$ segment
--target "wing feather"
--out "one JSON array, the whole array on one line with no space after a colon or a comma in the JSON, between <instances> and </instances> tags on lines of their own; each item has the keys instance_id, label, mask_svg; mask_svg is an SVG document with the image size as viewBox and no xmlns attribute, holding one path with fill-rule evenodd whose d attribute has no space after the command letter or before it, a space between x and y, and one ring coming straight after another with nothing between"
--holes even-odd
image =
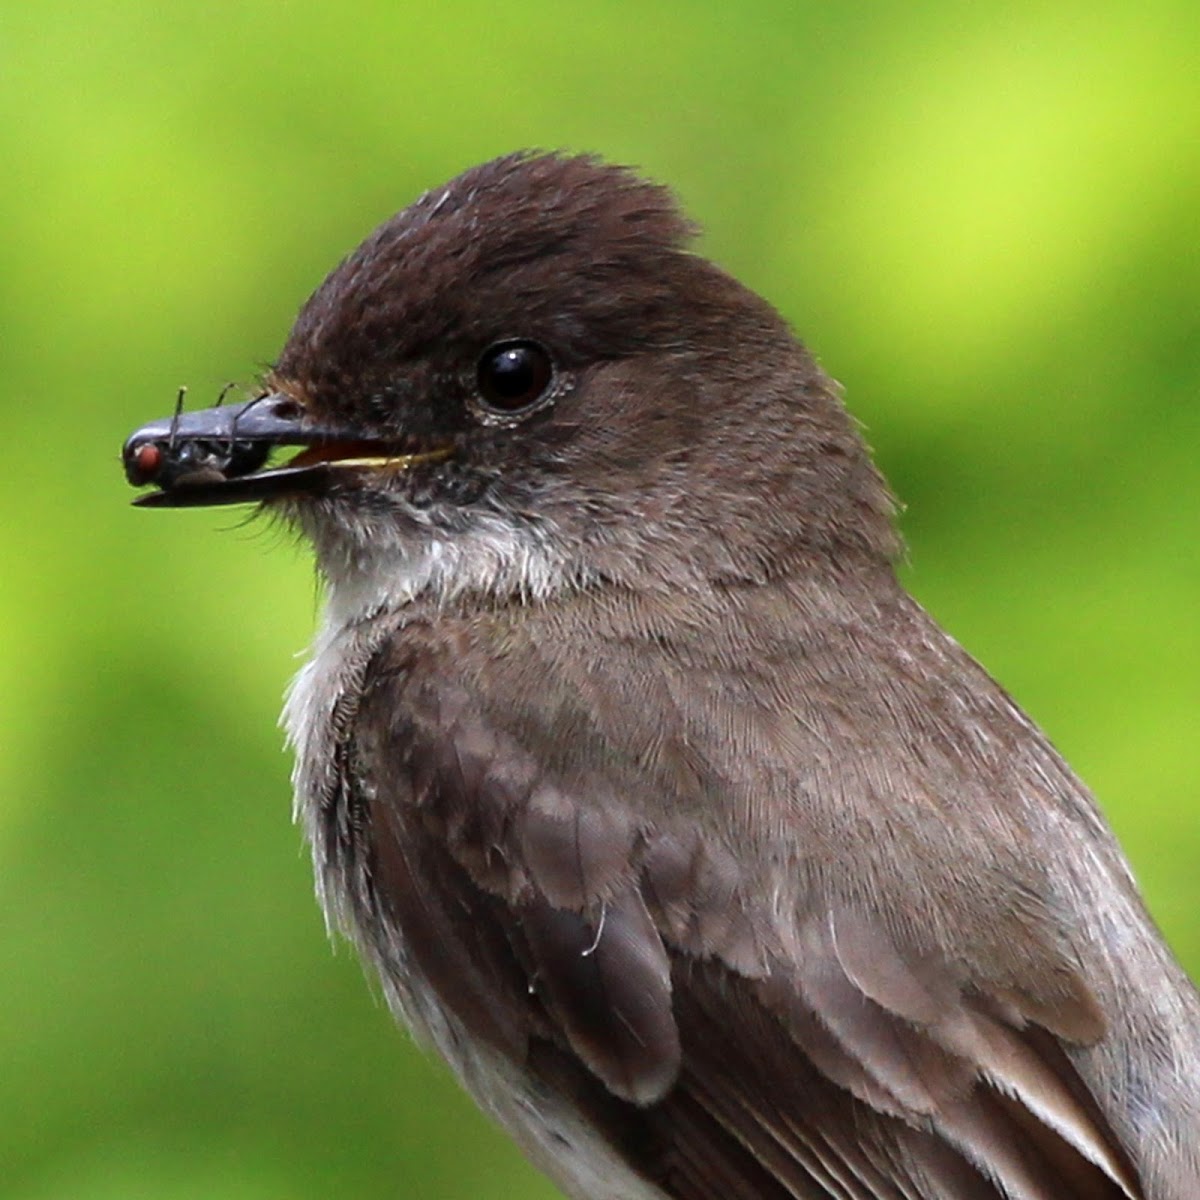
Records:
<instances>
[{"instance_id":1,"label":"wing feather","mask_svg":"<svg viewBox=\"0 0 1200 1200\"><path fill-rule=\"evenodd\" d=\"M897 937L876 914L828 895L780 905L787 881L748 871L730 852L687 820L638 819L613 779L551 778L511 734L490 727L463 694L431 695L429 687L400 704L377 688L367 699L384 705L356 749L362 785L356 802L369 813L368 907L360 924L391 929L402 949L380 943L375 957L398 972L414 964L459 1025L572 1099L634 1171L675 1200L1143 1200L1136 1172L1080 1077L1060 1031L1037 1023L1047 1009L989 989L964 963L946 961ZM1097 1034L1097 1010L1070 963L1041 992L1055 996L1060 1028Z\"/></svg>"}]
</instances>

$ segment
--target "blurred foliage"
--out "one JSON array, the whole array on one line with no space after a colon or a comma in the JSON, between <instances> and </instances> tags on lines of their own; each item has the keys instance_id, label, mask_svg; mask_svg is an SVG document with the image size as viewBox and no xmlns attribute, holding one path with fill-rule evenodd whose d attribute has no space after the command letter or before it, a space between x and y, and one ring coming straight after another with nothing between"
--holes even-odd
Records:
<instances>
[{"instance_id":1,"label":"blurred foliage","mask_svg":"<svg viewBox=\"0 0 1200 1200\"><path fill-rule=\"evenodd\" d=\"M0 221L2 496L0 850L5 969L0 976L0 1193L25 1200L550 1196L550 1189L389 1021L348 950L331 954L312 899L308 863L288 819L288 765L274 724L279 694L311 629L319 599L305 552L224 512L149 513L131 510L115 452L128 429L169 409L180 382L207 403L228 378L249 382L279 346L298 304L342 253L392 210L471 163L523 145L595 150L674 184L708 230L704 249L776 302L838 377L905 501L911 587L1041 721L1102 798L1167 933L1193 971L1200 967L1197 785L1200 545L1200 11L1193 1L1002 6L755 3L263 3L47 2L0 11Z\"/></svg>"}]
</instances>

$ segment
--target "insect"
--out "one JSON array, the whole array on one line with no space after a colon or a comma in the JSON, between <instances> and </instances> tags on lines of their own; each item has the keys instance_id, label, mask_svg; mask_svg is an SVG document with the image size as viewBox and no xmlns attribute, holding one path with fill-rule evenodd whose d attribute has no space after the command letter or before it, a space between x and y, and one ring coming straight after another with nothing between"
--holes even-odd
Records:
<instances>
[{"instance_id":1,"label":"insect","mask_svg":"<svg viewBox=\"0 0 1200 1200\"><path fill-rule=\"evenodd\" d=\"M265 442L237 439L237 422L247 409L242 409L231 419L229 437L179 436L178 426L187 392L187 387L180 387L168 435L160 440L142 442L130 448L125 455L125 469L128 480L135 486L154 484L164 490L220 482L256 471L265 464L270 448ZM217 402L218 408L233 385L223 388Z\"/></svg>"}]
</instances>

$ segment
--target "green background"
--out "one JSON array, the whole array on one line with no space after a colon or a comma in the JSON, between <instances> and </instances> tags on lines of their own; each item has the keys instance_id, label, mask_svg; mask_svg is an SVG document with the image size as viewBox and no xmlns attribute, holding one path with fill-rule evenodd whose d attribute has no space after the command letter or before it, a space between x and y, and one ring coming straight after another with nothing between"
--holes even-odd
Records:
<instances>
[{"instance_id":1,"label":"green background","mask_svg":"<svg viewBox=\"0 0 1200 1200\"><path fill-rule=\"evenodd\" d=\"M0 540L0 930L0 1195L29 1199L549 1196L550 1190L391 1024L346 947L331 952L313 901L307 859L289 819L288 765L275 724L280 694L311 631L320 598L305 551L228 511L133 511L116 453L126 431L169 410L181 382L207 404L227 379L249 382L278 349L298 305L343 252L412 196L475 162L524 145L594 150L674 184L707 230L704 250L774 300L840 381L908 508L911 588L1044 725L1103 800L1172 943L1200 971L1197 778L1200 568L1200 10L1193 1L1030 5L717 3L166 4L46 2L0 10Z\"/></svg>"}]
</instances>

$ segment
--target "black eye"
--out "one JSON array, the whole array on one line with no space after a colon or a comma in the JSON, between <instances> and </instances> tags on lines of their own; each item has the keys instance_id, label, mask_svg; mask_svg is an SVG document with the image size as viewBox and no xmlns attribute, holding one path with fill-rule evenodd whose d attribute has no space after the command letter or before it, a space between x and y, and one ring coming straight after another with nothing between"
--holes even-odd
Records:
<instances>
[{"instance_id":1,"label":"black eye","mask_svg":"<svg viewBox=\"0 0 1200 1200\"><path fill-rule=\"evenodd\" d=\"M538 343L522 340L497 343L486 351L479 362L477 380L479 394L487 408L500 414L514 414L532 406L546 394L554 378L553 365L547 352Z\"/></svg>"}]
</instances>

